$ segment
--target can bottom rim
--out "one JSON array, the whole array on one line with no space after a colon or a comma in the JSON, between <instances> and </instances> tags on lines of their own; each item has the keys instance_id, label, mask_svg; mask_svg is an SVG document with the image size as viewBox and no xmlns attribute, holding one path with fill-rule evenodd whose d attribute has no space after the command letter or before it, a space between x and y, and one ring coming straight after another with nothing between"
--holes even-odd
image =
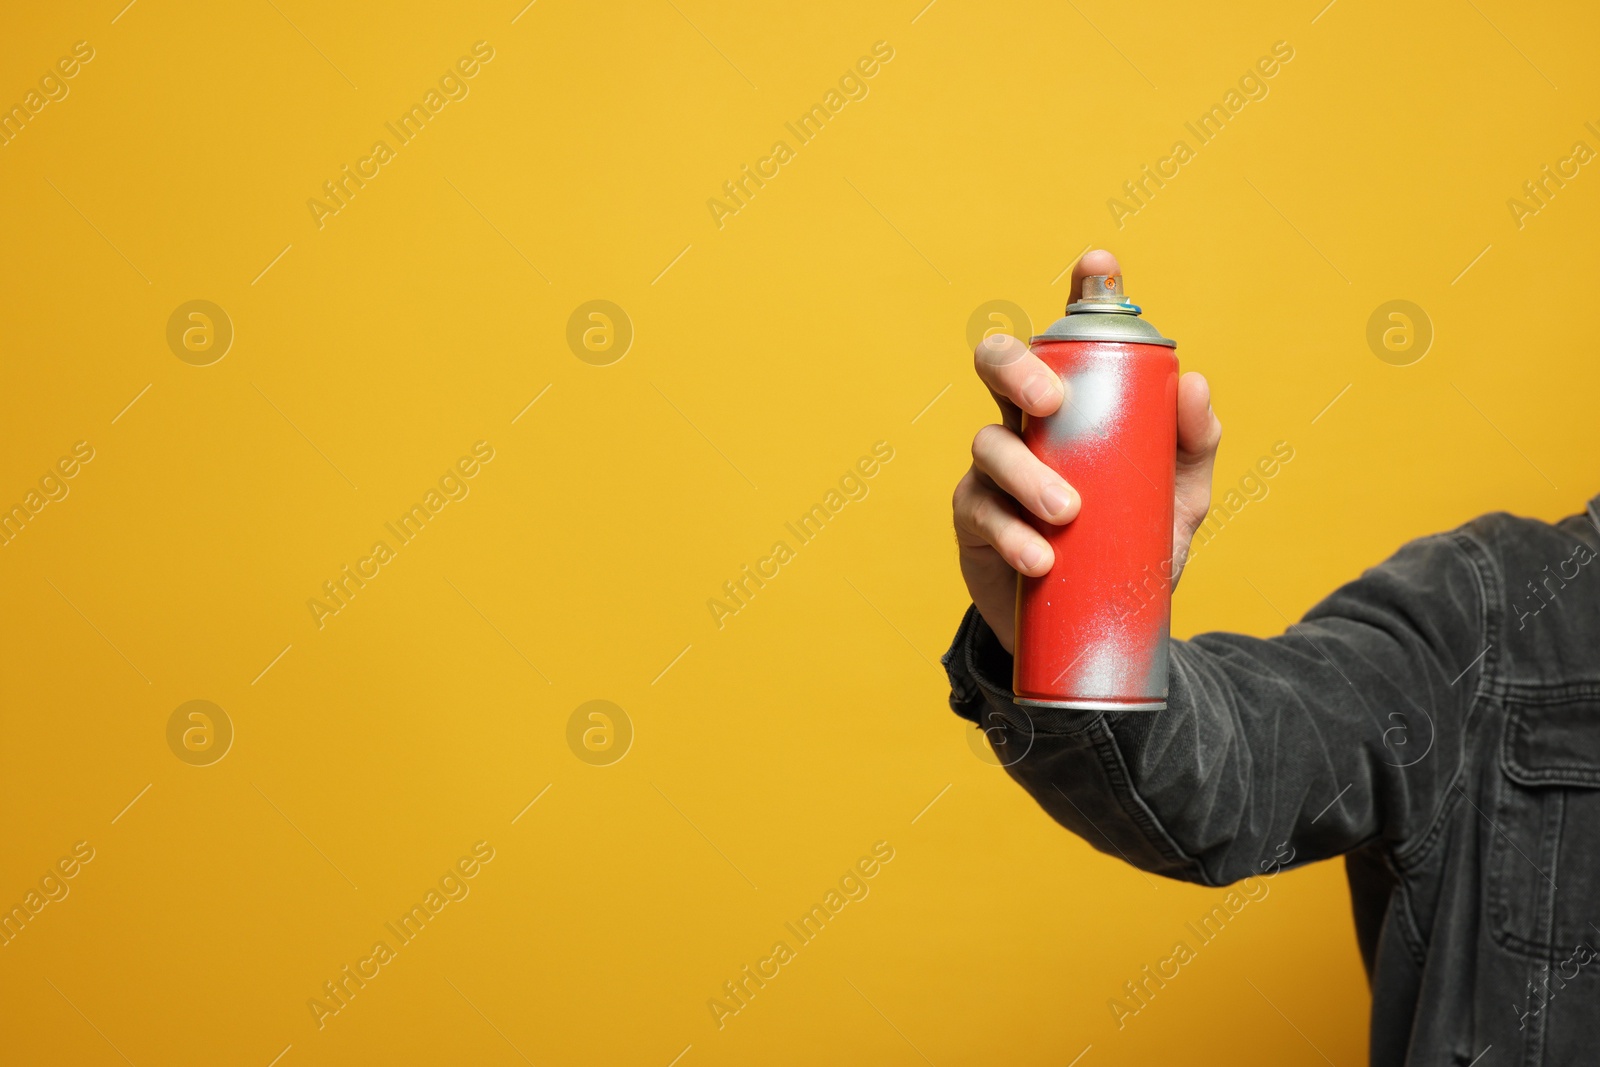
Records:
<instances>
[{"instance_id":1,"label":"can bottom rim","mask_svg":"<svg viewBox=\"0 0 1600 1067\"><path fill-rule=\"evenodd\" d=\"M1018 705L1056 709L1118 711L1152 711L1167 710L1167 700L1151 701L1073 700L1052 700L1028 697L1013 697L1013 703Z\"/></svg>"}]
</instances>

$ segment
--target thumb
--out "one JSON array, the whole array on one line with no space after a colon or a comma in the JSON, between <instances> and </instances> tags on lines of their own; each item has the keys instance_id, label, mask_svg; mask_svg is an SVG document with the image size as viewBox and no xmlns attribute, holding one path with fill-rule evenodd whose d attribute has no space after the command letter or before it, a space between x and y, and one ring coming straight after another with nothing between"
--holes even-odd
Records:
<instances>
[{"instance_id":1,"label":"thumb","mask_svg":"<svg viewBox=\"0 0 1600 1067\"><path fill-rule=\"evenodd\" d=\"M1177 423L1177 465L1180 478L1186 470L1193 471L1203 467L1208 484L1210 471L1221 437L1221 425L1212 409L1209 382L1199 372L1188 372L1179 381Z\"/></svg>"},{"instance_id":2,"label":"thumb","mask_svg":"<svg viewBox=\"0 0 1600 1067\"><path fill-rule=\"evenodd\" d=\"M1204 521L1210 505L1213 468L1222 433L1222 427L1212 408L1209 384L1202 374L1191 372L1181 376L1178 389L1177 442L1173 544L1173 582L1175 586L1189 553L1190 543L1195 532Z\"/></svg>"}]
</instances>

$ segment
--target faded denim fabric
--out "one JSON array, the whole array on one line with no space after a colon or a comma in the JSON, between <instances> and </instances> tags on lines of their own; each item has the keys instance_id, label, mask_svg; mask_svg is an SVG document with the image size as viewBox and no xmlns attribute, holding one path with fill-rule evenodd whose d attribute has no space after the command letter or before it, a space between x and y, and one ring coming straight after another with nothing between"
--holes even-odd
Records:
<instances>
[{"instance_id":1,"label":"faded denim fabric","mask_svg":"<svg viewBox=\"0 0 1600 1067\"><path fill-rule=\"evenodd\" d=\"M1376 1067L1464 1067L1492 1045L1486 1064L1600 1063L1600 533L1599 496L1584 513L1553 524L1493 513L1450 532L1420 539L1327 597L1282 636L1266 639L1217 632L1171 643L1169 707L1161 712L1055 711L1012 704L1010 659L976 611L969 610L946 657L953 710L984 728L1010 773L1051 816L1098 849L1151 872L1210 886L1342 854L1346 859L1358 938L1372 988L1371 1063Z\"/></svg>"}]
</instances>

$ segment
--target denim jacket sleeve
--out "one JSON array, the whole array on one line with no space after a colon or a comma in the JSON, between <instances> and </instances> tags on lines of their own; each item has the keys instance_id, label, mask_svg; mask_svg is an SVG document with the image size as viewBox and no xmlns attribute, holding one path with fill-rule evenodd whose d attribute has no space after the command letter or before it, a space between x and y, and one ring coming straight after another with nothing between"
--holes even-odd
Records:
<instances>
[{"instance_id":1,"label":"denim jacket sleeve","mask_svg":"<svg viewBox=\"0 0 1600 1067\"><path fill-rule=\"evenodd\" d=\"M1171 643L1168 709L1158 712L1061 711L1014 705L1010 691L1011 659L975 610L969 610L944 661L952 685L951 708L983 728L1009 772L1051 816L1097 848L1153 872L1213 886L1340 854L1380 838L1396 849L1427 833L1461 764L1465 729L1489 640L1482 552L1464 532L1420 539L1326 598L1283 635L1266 639L1217 632Z\"/></svg>"}]
</instances>

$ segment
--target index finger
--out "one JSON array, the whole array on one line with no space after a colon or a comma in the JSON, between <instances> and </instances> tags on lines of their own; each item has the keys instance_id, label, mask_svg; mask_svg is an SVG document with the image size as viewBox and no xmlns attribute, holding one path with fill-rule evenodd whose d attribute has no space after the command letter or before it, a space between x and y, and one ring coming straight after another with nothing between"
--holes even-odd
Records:
<instances>
[{"instance_id":1,"label":"index finger","mask_svg":"<svg viewBox=\"0 0 1600 1067\"><path fill-rule=\"evenodd\" d=\"M1060 377L1030 351L1025 342L1004 334L994 334L984 339L974 351L977 374L994 396L1007 426L1015 430L1020 426L1019 412L1041 417L1051 414L1059 407L1064 395ZM1094 249L1082 255L1072 269L1071 300L1078 300L1085 279L1092 276L1116 276L1122 272L1114 254L1102 249Z\"/></svg>"},{"instance_id":2,"label":"index finger","mask_svg":"<svg viewBox=\"0 0 1600 1067\"><path fill-rule=\"evenodd\" d=\"M982 340L974 351L975 368L979 377L993 394L1007 425L1016 430L1019 410L1038 417L1048 416L1058 408L1063 398L1063 388L1059 377L1020 340L1009 335L997 333Z\"/></svg>"}]
</instances>

